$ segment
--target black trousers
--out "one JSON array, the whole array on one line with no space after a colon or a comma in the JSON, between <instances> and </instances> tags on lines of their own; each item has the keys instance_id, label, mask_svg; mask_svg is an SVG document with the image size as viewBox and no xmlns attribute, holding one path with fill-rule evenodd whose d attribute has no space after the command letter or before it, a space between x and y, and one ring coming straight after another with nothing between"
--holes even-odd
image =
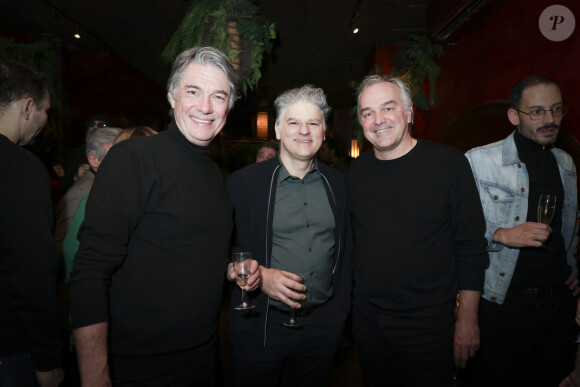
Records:
<instances>
[{"instance_id":1,"label":"black trousers","mask_svg":"<svg viewBox=\"0 0 580 387\"><path fill-rule=\"evenodd\" d=\"M380 312L373 308L355 301L353 313L353 327L360 360L361 369L365 386L414 387L434 386L450 387L453 377L453 345L454 325L453 302L442 308L436 308L437 314L424 311L408 312Z\"/></svg>"},{"instance_id":2,"label":"black trousers","mask_svg":"<svg viewBox=\"0 0 580 387\"><path fill-rule=\"evenodd\" d=\"M577 327L574 320L576 307L576 303L570 292L566 290L556 294L533 295L524 293L520 291L509 291L502 305L482 299L480 303L479 319L481 346L475 357L469 360L466 369L462 374L462 386L501 387L535 386L542 387L558 386L562 379L572 371L575 356Z\"/></svg>"},{"instance_id":3,"label":"black trousers","mask_svg":"<svg viewBox=\"0 0 580 387\"><path fill-rule=\"evenodd\" d=\"M290 386L294 387L323 386L337 350L344 323L344 317L338 321L319 309L305 316L297 317L303 326L299 328L290 328L283 325L283 321L289 320L289 314L270 307L267 328L267 335L266 346L253 349L234 347L232 354L232 377L234 386Z\"/></svg>"},{"instance_id":4,"label":"black trousers","mask_svg":"<svg viewBox=\"0 0 580 387\"><path fill-rule=\"evenodd\" d=\"M166 359L160 358L160 362L156 364L152 364L150 359L143 357L141 363L137 357L132 359L128 362L126 358L120 361L118 357L112 359L113 386L148 387L159 387L163 386L182 387L211 387L218 386L217 363L218 358L216 346L211 346L203 353L189 359L185 359L181 356L168 356ZM127 376L119 377L119 362L124 365L131 364L131 373L135 376ZM115 376L115 370L118 371Z\"/></svg>"}]
</instances>

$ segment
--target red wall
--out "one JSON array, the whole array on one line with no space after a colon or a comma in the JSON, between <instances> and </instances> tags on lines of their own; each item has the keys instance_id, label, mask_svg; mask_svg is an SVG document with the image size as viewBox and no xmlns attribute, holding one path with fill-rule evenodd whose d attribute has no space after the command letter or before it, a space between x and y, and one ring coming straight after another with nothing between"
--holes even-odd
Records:
<instances>
[{"instance_id":1,"label":"red wall","mask_svg":"<svg viewBox=\"0 0 580 387\"><path fill-rule=\"evenodd\" d=\"M580 65L580 0L559 0L555 1L539 0L505 0L497 12L482 21L464 39L454 46L446 46L443 56L440 61L441 72L437 80L437 94L436 103L424 118L426 122L425 138L437 140L441 130L451 123L455 117L471 107L487 101L508 99L510 90L516 81L530 74L543 74L554 78L562 85L564 92L564 100L571 108L562 125L576 140L580 140ZM543 36L538 27L538 20L541 13L546 7L556 4L563 5L570 9L576 18L576 29L569 38L561 42L553 42Z\"/></svg>"}]
</instances>

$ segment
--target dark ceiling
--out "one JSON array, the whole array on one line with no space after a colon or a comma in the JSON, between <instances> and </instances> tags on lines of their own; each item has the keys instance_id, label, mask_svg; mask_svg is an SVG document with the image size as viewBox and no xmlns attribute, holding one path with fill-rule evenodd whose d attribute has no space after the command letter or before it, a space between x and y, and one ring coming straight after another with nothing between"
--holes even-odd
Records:
<instances>
[{"instance_id":1,"label":"dark ceiling","mask_svg":"<svg viewBox=\"0 0 580 387\"><path fill-rule=\"evenodd\" d=\"M327 92L330 104L335 107L352 106L352 91L348 84L351 80L359 80L365 73L367 60L375 44L404 44L408 35L421 33L425 29L428 0L254 0L269 21L274 23L278 34L272 54L263 63L263 77L252 97L258 101L265 100L270 106L277 94L289 88L308 83L321 87ZM169 69L159 61L159 56L191 2L182 0L103 0L97 1L75 0L0 0L0 30L10 33L31 33L49 39L64 42L73 50L111 51L160 85L164 86ZM361 29L357 35L352 34L351 24L353 20ZM82 39L73 39L73 33L79 33Z\"/></svg>"}]
</instances>

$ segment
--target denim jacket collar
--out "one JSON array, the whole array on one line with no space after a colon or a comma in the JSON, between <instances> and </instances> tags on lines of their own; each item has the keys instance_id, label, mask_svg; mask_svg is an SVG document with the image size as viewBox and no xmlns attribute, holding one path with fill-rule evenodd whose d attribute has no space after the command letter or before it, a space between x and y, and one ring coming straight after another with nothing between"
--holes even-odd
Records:
<instances>
[{"instance_id":1,"label":"denim jacket collar","mask_svg":"<svg viewBox=\"0 0 580 387\"><path fill-rule=\"evenodd\" d=\"M515 143L514 136L515 131L513 131L504 142L502 152L502 160L503 166L507 166L519 163L522 161L519 158L517 148Z\"/></svg>"}]
</instances>

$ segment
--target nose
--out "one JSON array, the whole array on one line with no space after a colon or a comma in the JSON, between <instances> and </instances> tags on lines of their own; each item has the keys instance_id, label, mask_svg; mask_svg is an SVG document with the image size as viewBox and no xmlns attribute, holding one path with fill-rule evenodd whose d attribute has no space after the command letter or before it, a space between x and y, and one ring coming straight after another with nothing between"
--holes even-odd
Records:
<instances>
[{"instance_id":1,"label":"nose","mask_svg":"<svg viewBox=\"0 0 580 387\"><path fill-rule=\"evenodd\" d=\"M379 125L386 121L386 115L384 112L380 111L378 111L374 116L374 124L378 126Z\"/></svg>"},{"instance_id":2,"label":"nose","mask_svg":"<svg viewBox=\"0 0 580 387\"><path fill-rule=\"evenodd\" d=\"M208 114L212 113L213 109L211 102L210 96L203 96L199 101L198 106L197 104L197 109L204 114Z\"/></svg>"},{"instance_id":3,"label":"nose","mask_svg":"<svg viewBox=\"0 0 580 387\"><path fill-rule=\"evenodd\" d=\"M556 120L554 118L553 111L549 109L547 109L542 119L542 123L552 123Z\"/></svg>"},{"instance_id":4,"label":"nose","mask_svg":"<svg viewBox=\"0 0 580 387\"><path fill-rule=\"evenodd\" d=\"M308 135L310 132L310 128L308 124L309 123L301 123L299 127L299 133L302 135Z\"/></svg>"}]
</instances>

